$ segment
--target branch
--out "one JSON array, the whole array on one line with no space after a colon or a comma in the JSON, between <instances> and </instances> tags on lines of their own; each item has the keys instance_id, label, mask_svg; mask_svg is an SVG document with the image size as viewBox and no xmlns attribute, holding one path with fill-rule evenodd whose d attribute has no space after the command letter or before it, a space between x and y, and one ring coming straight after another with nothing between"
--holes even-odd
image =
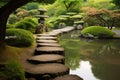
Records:
<instances>
[{"instance_id":1,"label":"branch","mask_svg":"<svg viewBox=\"0 0 120 80\"><path fill-rule=\"evenodd\" d=\"M0 8L0 14L3 13L8 13L9 14L13 11L25 4L33 0L10 0L8 3Z\"/></svg>"}]
</instances>

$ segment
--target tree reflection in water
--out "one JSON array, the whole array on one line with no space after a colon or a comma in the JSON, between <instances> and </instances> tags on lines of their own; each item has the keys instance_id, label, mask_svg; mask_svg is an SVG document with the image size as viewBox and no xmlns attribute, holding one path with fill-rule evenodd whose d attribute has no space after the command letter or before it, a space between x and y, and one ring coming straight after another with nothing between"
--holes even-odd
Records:
<instances>
[{"instance_id":1,"label":"tree reflection in water","mask_svg":"<svg viewBox=\"0 0 120 80\"><path fill-rule=\"evenodd\" d=\"M72 69L73 70L74 70L80 66L79 61L80 63L80 54L78 53L79 47L75 46L76 44L76 42L74 42L70 40L71 41L66 42L66 44L64 44L69 46L65 46L65 59L66 57L65 61L66 65Z\"/></svg>"},{"instance_id":2,"label":"tree reflection in water","mask_svg":"<svg viewBox=\"0 0 120 80\"><path fill-rule=\"evenodd\" d=\"M64 34L66 35L62 36L61 42L62 44L65 48L66 65L72 69L74 70L78 70L75 68L80 68L80 61L84 61L85 60L90 62L92 73L96 79L98 78L100 80L120 80L120 50L119 48L120 46L119 40L110 39L102 40L93 40L87 41L89 40L81 39L73 38L73 40L70 36L70 32L69 34ZM86 73L86 70L85 71Z\"/></svg>"}]
</instances>

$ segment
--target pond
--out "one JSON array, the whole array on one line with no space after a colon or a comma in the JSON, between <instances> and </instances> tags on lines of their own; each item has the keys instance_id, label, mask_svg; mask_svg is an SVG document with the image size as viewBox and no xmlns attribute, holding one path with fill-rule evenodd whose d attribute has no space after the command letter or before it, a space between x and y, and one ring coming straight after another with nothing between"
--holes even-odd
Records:
<instances>
[{"instance_id":1,"label":"pond","mask_svg":"<svg viewBox=\"0 0 120 80\"><path fill-rule=\"evenodd\" d=\"M65 49L65 54L66 60L65 58L65 63L70 69L70 74L75 74L81 77L85 80L120 80L120 49L120 43L119 39L113 39L91 40L82 39L79 37L80 31L73 31L69 33L67 33L61 36L61 42L60 42Z\"/></svg>"}]
</instances>

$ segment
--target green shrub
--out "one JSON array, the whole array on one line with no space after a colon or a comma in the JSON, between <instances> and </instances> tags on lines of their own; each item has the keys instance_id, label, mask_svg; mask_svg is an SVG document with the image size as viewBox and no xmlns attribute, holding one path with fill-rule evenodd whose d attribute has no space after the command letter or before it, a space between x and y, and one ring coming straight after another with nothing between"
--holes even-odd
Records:
<instances>
[{"instance_id":1,"label":"green shrub","mask_svg":"<svg viewBox=\"0 0 120 80\"><path fill-rule=\"evenodd\" d=\"M37 24L38 23L34 21L34 20L30 18L26 18L20 21L15 24L16 28L24 29L32 32L33 34L35 32L35 28Z\"/></svg>"},{"instance_id":2,"label":"green shrub","mask_svg":"<svg viewBox=\"0 0 120 80\"><path fill-rule=\"evenodd\" d=\"M4 68L0 71L0 80L25 80L25 74L23 69L20 63L16 61L10 61L6 63Z\"/></svg>"},{"instance_id":3,"label":"green shrub","mask_svg":"<svg viewBox=\"0 0 120 80\"><path fill-rule=\"evenodd\" d=\"M90 33L91 34L98 37L102 36L107 37L113 37L113 36L115 33L108 29L100 26L91 26L89 27L88 27L82 30L81 33L84 34Z\"/></svg>"},{"instance_id":4,"label":"green shrub","mask_svg":"<svg viewBox=\"0 0 120 80\"><path fill-rule=\"evenodd\" d=\"M11 28L15 28L14 24L7 24L7 28L6 26L7 29Z\"/></svg>"},{"instance_id":5,"label":"green shrub","mask_svg":"<svg viewBox=\"0 0 120 80\"><path fill-rule=\"evenodd\" d=\"M30 18L28 17L23 20L26 21L33 23L35 25L39 24L37 22L37 20L36 22L34 18Z\"/></svg>"},{"instance_id":6,"label":"green shrub","mask_svg":"<svg viewBox=\"0 0 120 80\"><path fill-rule=\"evenodd\" d=\"M38 9L39 8L39 4L37 3L35 3L31 2L33 3L29 3L26 5L26 9L29 10Z\"/></svg>"},{"instance_id":7,"label":"green shrub","mask_svg":"<svg viewBox=\"0 0 120 80\"><path fill-rule=\"evenodd\" d=\"M34 41L34 38L32 33L28 31L21 29L17 29L13 28L11 29L7 29L6 34L6 36L9 38L6 39L6 43L11 46L22 47L26 47L31 46Z\"/></svg>"},{"instance_id":8,"label":"green shrub","mask_svg":"<svg viewBox=\"0 0 120 80\"><path fill-rule=\"evenodd\" d=\"M11 14L8 20L9 25L10 24L13 24L20 20L21 19L17 16L13 14Z\"/></svg>"}]
</instances>

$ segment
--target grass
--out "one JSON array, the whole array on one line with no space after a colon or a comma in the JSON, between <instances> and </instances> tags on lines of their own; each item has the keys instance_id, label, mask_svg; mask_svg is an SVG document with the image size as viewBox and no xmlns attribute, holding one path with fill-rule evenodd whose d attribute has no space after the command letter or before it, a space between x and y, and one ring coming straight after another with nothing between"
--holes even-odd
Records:
<instances>
[{"instance_id":1,"label":"grass","mask_svg":"<svg viewBox=\"0 0 120 80\"><path fill-rule=\"evenodd\" d=\"M2 47L0 47L0 64L3 64L7 62L7 61L14 60L19 61L19 59L24 53L25 55L27 51L32 50L33 50L33 48L36 44L34 41L33 44L29 47L23 48L19 48L6 45L5 45Z\"/></svg>"}]
</instances>

